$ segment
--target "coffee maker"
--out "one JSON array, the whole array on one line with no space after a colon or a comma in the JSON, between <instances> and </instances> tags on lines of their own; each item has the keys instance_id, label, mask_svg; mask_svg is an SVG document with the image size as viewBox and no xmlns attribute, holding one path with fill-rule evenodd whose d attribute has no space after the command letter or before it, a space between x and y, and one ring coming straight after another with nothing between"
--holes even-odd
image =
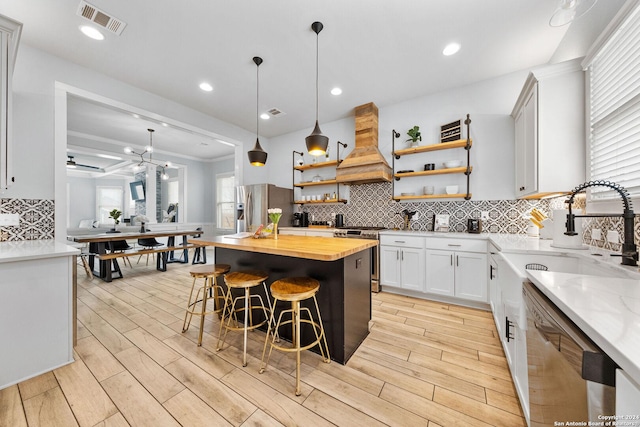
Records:
<instances>
[{"instance_id":1,"label":"coffee maker","mask_svg":"<svg viewBox=\"0 0 640 427\"><path fill-rule=\"evenodd\" d=\"M293 214L292 223L291 225L294 227L308 227L309 225L309 217L307 212L298 212Z\"/></svg>"}]
</instances>

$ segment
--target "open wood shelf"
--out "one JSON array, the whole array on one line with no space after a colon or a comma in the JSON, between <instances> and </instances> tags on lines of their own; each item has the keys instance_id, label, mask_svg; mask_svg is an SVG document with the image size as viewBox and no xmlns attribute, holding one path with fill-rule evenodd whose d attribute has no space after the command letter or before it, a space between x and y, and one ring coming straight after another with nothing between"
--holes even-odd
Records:
<instances>
[{"instance_id":1,"label":"open wood shelf","mask_svg":"<svg viewBox=\"0 0 640 427\"><path fill-rule=\"evenodd\" d=\"M473 169L470 165L470 152L472 145L472 140L470 137L470 127L471 119L467 113L465 122L467 138L457 140L395 150L396 140L400 135L397 131L393 130L392 135L392 169L394 172L394 180L392 180L392 199L396 201L426 199L440 199L463 198L467 200L471 200L471 194L469 190L470 176ZM423 195L399 196L395 194L395 181L399 181L402 178L427 177L448 174L462 174L466 175L466 192L455 194L443 194ZM418 154L460 148L466 149L466 165L453 168L445 168L432 170L405 172L395 172L395 160L404 155Z\"/></svg>"},{"instance_id":2,"label":"open wood shelf","mask_svg":"<svg viewBox=\"0 0 640 427\"><path fill-rule=\"evenodd\" d=\"M467 139L463 139L454 141L441 143L413 147L397 150L394 151L394 157L399 158L404 155L416 154L421 153L442 150L458 148L464 148L467 146ZM471 147L472 143L472 139L468 139L469 147Z\"/></svg>"},{"instance_id":3,"label":"open wood shelf","mask_svg":"<svg viewBox=\"0 0 640 427\"><path fill-rule=\"evenodd\" d=\"M459 193L457 194L442 194L424 195L402 196L394 196L393 199L396 200L407 200L428 199L433 199L456 198L471 198L471 193L468 194L464 193Z\"/></svg>"},{"instance_id":4,"label":"open wood shelf","mask_svg":"<svg viewBox=\"0 0 640 427\"><path fill-rule=\"evenodd\" d=\"M463 167L441 169L425 171L408 172L402 173L395 173L394 176L396 180L407 177L427 176L434 175L450 174L463 173L470 173L473 168L471 167L461 166Z\"/></svg>"},{"instance_id":5,"label":"open wood shelf","mask_svg":"<svg viewBox=\"0 0 640 427\"><path fill-rule=\"evenodd\" d=\"M294 169L297 170L302 171L320 168L330 167L332 166L336 166L340 163L336 160L329 160L331 161L326 161L324 162L307 164L300 166L295 166Z\"/></svg>"},{"instance_id":6,"label":"open wood shelf","mask_svg":"<svg viewBox=\"0 0 640 427\"><path fill-rule=\"evenodd\" d=\"M294 184L294 187L302 187L324 185L333 185L337 184L337 180L336 179L333 179L329 180L325 180L314 182L307 182Z\"/></svg>"},{"instance_id":7,"label":"open wood shelf","mask_svg":"<svg viewBox=\"0 0 640 427\"><path fill-rule=\"evenodd\" d=\"M310 204L331 203L347 203L347 200L343 199L329 199L325 200L308 200L310 201L304 200L297 200L293 202L296 204Z\"/></svg>"}]
</instances>

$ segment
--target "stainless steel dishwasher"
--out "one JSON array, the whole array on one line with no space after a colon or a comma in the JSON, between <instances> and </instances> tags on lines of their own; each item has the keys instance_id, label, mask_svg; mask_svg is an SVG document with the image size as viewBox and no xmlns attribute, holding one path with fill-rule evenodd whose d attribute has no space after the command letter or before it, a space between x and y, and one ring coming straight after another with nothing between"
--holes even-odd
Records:
<instances>
[{"instance_id":1,"label":"stainless steel dishwasher","mask_svg":"<svg viewBox=\"0 0 640 427\"><path fill-rule=\"evenodd\" d=\"M528 373L530 416L530 427L552 426L556 422L576 421L574 422L602 421L601 415L615 415L615 363L545 296L530 281L525 281L523 287L523 295L527 310L527 325L526 338L528 365Z\"/></svg>"}]
</instances>

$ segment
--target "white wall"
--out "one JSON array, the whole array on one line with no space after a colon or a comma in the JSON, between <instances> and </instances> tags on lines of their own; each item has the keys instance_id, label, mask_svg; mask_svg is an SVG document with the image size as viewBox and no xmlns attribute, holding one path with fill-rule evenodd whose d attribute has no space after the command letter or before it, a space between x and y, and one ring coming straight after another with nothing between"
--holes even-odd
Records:
<instances>
[{"instance_id":1,"label":"white wall","mask_svg":"<svg viewBox=\"0 0 640 427\"><path fill-rule=\"evenodd\" d=\"M470 153L472 169L470 189L474 200L514 199L514 126L510 114L527 76L526 70L497 78L384 107L379 106L379 149L391 166L392 139L391 135L393 128L402 134L396 141L396 149L406 147L403 142L407 138L406 131L415 125L420 126L423 138L421 145L433 144L439 141L440 125L459 119L463 120L469 113L471 117L471 136L474 143ZM304 138L312 129L271 138L270 145L272 154L269 160L269 182L289 189L292 185L292 150L305 152ZM321 123L322 132L330 138L330 158L335 158L335 140L349 144L341 158L345 157L354 147L355 126L354 117L328 123ZM453 158L466 159L464 150L453 151L403 157L397 162L396 169L422 169L425 163L440 162ZM405 188L409 191L419 191L413 187L427 185L426 179L408 180L397 181L397 195ZM454 177L438 178L432 181L443 187L451 182L466 185L464 174ZM305 163L311 162L311 156L305 153ZM348 197L348 187L345 192Z\"/></svg>"}]
</instances>

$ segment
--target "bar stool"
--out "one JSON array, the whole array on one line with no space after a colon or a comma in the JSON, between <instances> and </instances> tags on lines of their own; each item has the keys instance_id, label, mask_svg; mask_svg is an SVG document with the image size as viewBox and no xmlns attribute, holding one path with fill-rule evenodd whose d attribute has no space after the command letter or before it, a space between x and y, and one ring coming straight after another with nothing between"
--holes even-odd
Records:
<instances>
[{"instance_id":1,"label":"bar stool","mask_svg":"<svg viewBox=\"0 0 640 427\"><path fill-rule=\"evenodd\" d=\"M230 271L230 265L226 264L207 264L195 267L190 270L190 274L193 278L193 282L185 315L182 332L186 332L190 325L193 314L200 316L200 327L198 339L198 347L202 344L203 329L205 316L209 314L222 312L221 304L218 304L218 300L223 300L224 291L217 281L218 277ZM205 278L202 287L198 288L194 297L194 290L196 286L196 281L200 278ZM214 306L213 310L207 311L206 306L209 298L213 299ZM200 310L196 309L199 302L200 304ZM199 296L202 291L202 297Z\"/></svg>"},{"instance_id":2,"label":"bar stool","mask_svg":"<svg viewBox=\"0 0 640 427\"><path fill-rule=\"evenodd\" d=\"M329 363L330 359L328 346L316 297L320 284L318 280L307 277L293 277L277 280L270 285L271 294L274 299L272 313L264 345L260 371L258 372L263 373L268 364L273 348L285 352L296 352L296 396L300 396L300 352L316 345L319 347L323 362ZM279 328L290 323L292 328L292 341L290 346L276 344L279 340ZM316 340L303 346L301 342L301 323L312 325ZM283 310L279 315L276 324L274 317L278 301L291 301L291 309ZM306 307L301 307L300 302L312 298L315 306L317 317L317 323L313 318L311 311ZM271 344L266 362L264 360L267 344ZM283 320L283 316L287 313L291 314L290 320ZM306 313L309 318L301 318L302 313ZM275 325L272 334L271 325ZM273 336L269 342L269 334Z\"/></svg>"},{"instance_id":3,"label":"bar stool","mask_svg":"<svg viewBox=\"0 0 640 427\"><path fill-rule=\"evenodd\" d=\"M232 272L224 276L224 280L227 287L227 291L224 298L225 300L220 327L218 342L216 351L220 351L224 345L229 330L239 331L243 331L243 367L247 365L247 334L249 330L253 330L263 325L269 320L272 309L265 281L269 278L267 272L256 270L246 270L242 271ZM262 284L266 295L269 308L265 307L261 294L251 294L251 288L259 285ZM264 320L254 324L253 313L255 310L261 310L264 315ZM233 298L232 289L244 289L243 295ZM237 316L239 312L244 314L243 324L239 324ZM259 300L259 305L255 306L250 305L253 298ZM237 307L238 301L242 301L241 305ZM235 322L232 326L232 318ZM222 333L224 328L224 336Z\"/></svg>"}]
</instances>

